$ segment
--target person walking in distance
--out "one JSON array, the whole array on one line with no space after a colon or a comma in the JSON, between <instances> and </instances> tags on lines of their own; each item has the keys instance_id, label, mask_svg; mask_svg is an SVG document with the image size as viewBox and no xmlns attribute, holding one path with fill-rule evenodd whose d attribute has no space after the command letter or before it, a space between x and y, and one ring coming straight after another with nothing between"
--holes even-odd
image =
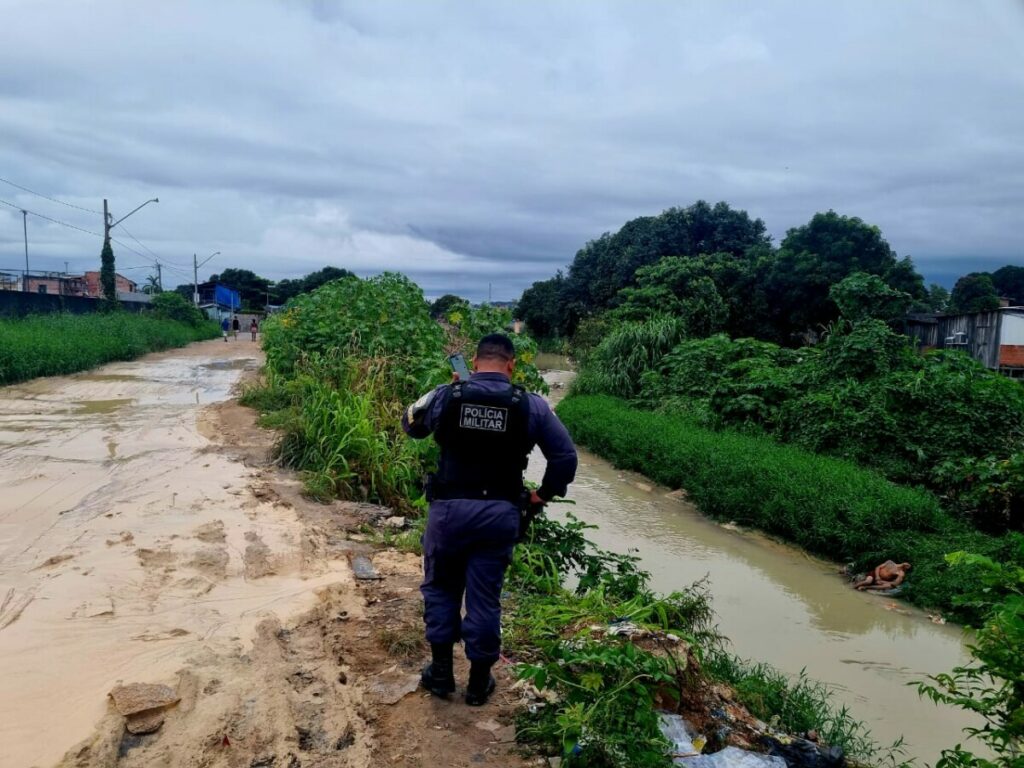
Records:
<instances>
[{"instance_id":1,"label":"person walking in distance","mask_svg":"<svg viewBox=\"0 0 1024 768\"><path fill-rule=\"evenodd\" d=\"M236 341L241 327L240 321L237 315L233 317L232 323L233 337Z\"/></svg>"},{"instance_id":2,"label":"person walking in distance","mask_svg":"<svg viewBox=\"0 0 1024 768\"><path fill-rule=\"evenodd\" d=\"M228 318L224 317L221 322L221 327L223 338L226 344L228 338L228 333L230 326Z\"/></svg>"},{"instance_id":3,"label":"person walking in distance","mask_svg":"<svg viewBox=\"0 0 1024 768\"><path fill-rule=\"evenodd\" d=\"M256 319L252 317L250 324L251 341L254 342L257 340L258 328L258 324Z\"/></svg>"},{"instance_id":4,"label":"person walking in distance","mask_svg":"<svg viewBox=\"0 0 1024 768\"><path fill-rule=\"evenodd\" d=\"M423 540L424 578L421 589L424 600L425 634L431 648L432 661L422 672L421 685L432 694L445 698L456 690L453 667L453 644L462 639L471 668L464 701L473 706L483 705L496 687L491 671L500 653L500 600L504 576L516 542L525 527L527 511L538 511L552 498L564 495L577 470L577 453L568 432L544 399L510 383L516 363L512 341L503 334L490 334L479 341L473 361L474 371L468 381L454 380L427 393L403 413L402 426L408 435L419 440L432 434L442 449L438 469L428 480L429 515ZM523 476L531 450L537 444L548 462L541 485L536 491L525 491Z\"/></svg>"}]
</instances>

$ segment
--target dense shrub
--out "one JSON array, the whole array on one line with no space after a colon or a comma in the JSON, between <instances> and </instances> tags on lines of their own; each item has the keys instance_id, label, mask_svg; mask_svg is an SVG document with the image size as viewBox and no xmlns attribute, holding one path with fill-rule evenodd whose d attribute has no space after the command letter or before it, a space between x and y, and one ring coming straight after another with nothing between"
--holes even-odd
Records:
<instances>
[{"instance_id":1,"label":"dense shrub","mask_svg":"<svg viewBox=\"0 0 1024 768\"><path fill-rule=\"evenodd\" d=\"M266 382L246 392L244 401L266 412L265 423L281 430L278 452L281 461L303 472L308 495L323 500L337 497L379 502L412 511L422 505L421 480L436 455L433 441L407 441L399 424L402 409L432 387L451 380L446 355L457 350L470 355L480 336L508 329L512 321L510 312L487 307L474 309L463 303L452 308L445 326L433 319L419 287L402 275L387 273L367 280L348 275L292 300L284 311L267 319L262 328L267 360ZM545 386L534 364L536 344L525 335L512 338L518 354L517 381L533 389Z\"/></svg>"},{"instance_id":2,"label":"dense shrub","mask_svg":"<svg viewBox=\"0 0 1024 768\"><path fill-rule=\"evenodd\" d=\"M604 373L628 362L624 349L616 359L604 359L600 370L592 374L585 368L581 378L589 385L581 391L629 396L646 407L697 415L705 425L761 430L814 452L845 458L882 471L893 480L947 489L935 469L942 464L992 455L1006 458L1024 438L1024 387L987 369L959 352L938 351L918 356L903 338L875 319L850 326L838 325L822 345L794 350L748 339L731 340L721 335L707 339L682 341L647 369L638 393L611 386Z\"/></svg>"},{"instance_id":3,"label":"dense shrub","mask_svg":"<svg viewBox=\"0 0 1024 768\"><path fill-rule=\"evenodd\" d=\"M153 312L160 317L197 327L209 321L206 317L195 305L180 294L175 292L164 292L152 296L151 303Z\"/></svg>"},{"instance_id":4,"label":"dense shrub","mask_svg":"<svg viewBox=\"0 0 1024 768\"><path fill-rule=\"evenodd\" d=\"M218 330L215 323L187 324L149 314L131 314L124 311L83 315L55 314L34 316L23 319L0 321L0 384L8 384L40 376L65 374L85 370L112 361L133 359L149 352L180 346L217 335Z\"/></svg>"}]
</instances>

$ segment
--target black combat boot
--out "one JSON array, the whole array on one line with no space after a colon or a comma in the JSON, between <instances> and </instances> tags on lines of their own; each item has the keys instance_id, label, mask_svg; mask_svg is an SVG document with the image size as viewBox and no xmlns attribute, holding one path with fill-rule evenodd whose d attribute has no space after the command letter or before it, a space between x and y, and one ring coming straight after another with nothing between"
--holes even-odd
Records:
<instances>
[{"instance_id":1,"label":"black combat boot","mask_svg":"<svg viewBox=\"0 0 1024 768\"><path fill-rule=\"evenodd\" d=\"M486 702L495 689L496 683L490 672L493 662L476 660L471 662L470 674L465 697L466 704L470 706L481 706Z\"/></svg>"},{"instance_id":2,"label":"black combat boot","mask_svg":"<svg viewBox=\"0 0 1024 768\"><path fill-rule=\"evenodd\" d=\"M421 685L434 696L445 698L456 690L453 667L453 643L437 644L431 643L432 662L423 669L421 676Z\"/></svg>"}]
</instances>

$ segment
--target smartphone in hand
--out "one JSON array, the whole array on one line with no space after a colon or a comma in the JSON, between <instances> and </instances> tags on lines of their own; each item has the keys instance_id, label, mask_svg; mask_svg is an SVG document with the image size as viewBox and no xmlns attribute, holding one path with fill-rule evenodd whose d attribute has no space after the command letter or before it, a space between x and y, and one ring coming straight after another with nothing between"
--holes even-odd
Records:
<instances>
[{"instance_id":1,"label":"smartphone in hand","mask_svg":"<svg viewBox=\"0 0 1024 768\"><path fill-rule=\"evenodd\" d=\"M468 381L470 377L471 373L464 356L460 353L449 356L448 359L453 371L456 373L461 381Z\"/></svg>"}]
</instances>

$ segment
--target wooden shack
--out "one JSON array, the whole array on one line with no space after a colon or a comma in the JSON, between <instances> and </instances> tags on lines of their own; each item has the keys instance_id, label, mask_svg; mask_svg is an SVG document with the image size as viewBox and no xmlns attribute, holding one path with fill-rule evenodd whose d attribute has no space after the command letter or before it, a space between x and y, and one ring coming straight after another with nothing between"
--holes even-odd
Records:
<instances>
[{"instance_id":1,"label":"wooden shack","mask_svg":"<svg viewBox=\"0 0 1024 768\"><path fill-rule=\"evenodd\" d=\"M921 349L957 349L965 352L987 367L1013 377L1024 377L1024 307L1008 307L990 311L973 313L941 315L911 315L905 322L905 333L917 341Z\"/></svg>"}]
</instances>

